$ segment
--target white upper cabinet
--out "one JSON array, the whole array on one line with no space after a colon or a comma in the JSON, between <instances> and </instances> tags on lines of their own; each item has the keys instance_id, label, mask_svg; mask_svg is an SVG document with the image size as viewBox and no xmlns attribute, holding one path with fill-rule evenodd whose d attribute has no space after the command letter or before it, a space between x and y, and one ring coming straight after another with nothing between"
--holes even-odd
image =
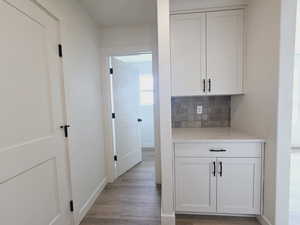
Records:
<instances>
[{"instance_id":1,"label":"white upper cabinet","mask_svg":"<svg viewBox=\"0 0 300 225\"><path fill-rule=\"evenodd\" d=\"M243 46L244 44L243 39L243 20L243 10L234 10L233 11L215 12L207 13L207 78L209 83L211 81L209 95L218 95L241 94L243 91Z\"/></svg>"},{"instance_id":2,"label":"white upper cabinet","mask_svg":"<svg viewBox=\"0 0 300 225\"><path fill-rule=\"evenodd\" d=\"M204 80L206 77L206 54L205 56L206 48L206 15L203 13L195 13L197 14L175 15L171 17L171 47L172 55L171 53L172 77L172 95L177 96L183 96L202 95L204 87Z\"/></svg>"},{"instance_id":3,"label":"white upper cabinet","mask_svg":"<svg viewBox=\"0 0 300 225\"><path fill-rule=\"evenodd\" d=\"M226 11L221 11L202 13L180 14L171 16L171 61L172 83L172 96L214 95L234 95L243 93L243 72L244 62L243 58L244 52L244 10L228 10Z\"/></svg>"}]
</instances>

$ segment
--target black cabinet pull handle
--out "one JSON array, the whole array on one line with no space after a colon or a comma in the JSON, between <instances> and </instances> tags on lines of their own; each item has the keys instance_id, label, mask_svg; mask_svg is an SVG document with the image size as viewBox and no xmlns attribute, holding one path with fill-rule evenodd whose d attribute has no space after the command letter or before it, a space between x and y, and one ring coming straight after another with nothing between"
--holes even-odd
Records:
<instances>
[{"instance_id":1,"label":"black cabinet pull handle","mask_svg":"<svg viewBox=\"0 0 300 225\"><path fill-rule=\"evenodd\" d=\"M228 150L224 149L211 149L208 151L213 152L226 152Z\"/></svg>"},{"instance_id":2,"label":"black cabinet pull handle","mask_svg":"<svg viewBox=\"0 0 300 225\"><path fill-rule=\"evenodd\" d=\"M142 122L142 119L140 118L137 119L138 122Z\"/></svg>"},{"instance_id":3,"label":"black cabinet pull handle","mask_svg":"<svg viewBox=\"0 0 300 225\"><path fill-rule=\"evenodd\" d=\"M216 162L214 160L213 165L213 176L216 176Z\"/></svg>"},{"instance_id":4,"label":"black cabinet pull handle","mask_svg":"<svg viewBox=\"0 0 300 225\"><path fill-rule=\"evenodd\" d=\"M208 80L209 88L208 86L208 91L211 92L211 79Z\"/></svg>"},{"instance_id":5,"label":"black cabinet pull handle","mask_svg":"<svg viewBox=\"0 0 300 225\"><path fill-rule=\"evenodd\" d=\"M203 92L206 92L206 81L207 80L203 79Z\"/></svg>"},{"instance_id":6,"label":"black cabinet pull handle","mask_svg":"<svg viewBox=\"0 0 300 225\"><path fill-rule=\"evenodd\" d=\"M220 166L220 169L219 174L221 178L223 175L223 163L221 162L219 162Z\"/></svg>"}]
</instances>

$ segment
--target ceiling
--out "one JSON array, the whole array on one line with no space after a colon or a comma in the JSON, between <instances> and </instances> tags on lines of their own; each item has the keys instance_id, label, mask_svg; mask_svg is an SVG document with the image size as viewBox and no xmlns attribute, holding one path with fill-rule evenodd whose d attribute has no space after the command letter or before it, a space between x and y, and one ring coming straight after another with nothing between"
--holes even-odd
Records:
<instances>
[{"instance_id":1,"label":"ceiling","mask_svg":"<svg viewBox=\"0 0 300 225\"><path fill-rule=\"evenodd\" d=\"M131 26L136 25L151 24L155 23L156 19L156 0L80 0L80 1L88 11L93 18L101 27L124 26Z\"/></svg>"}]
</instances>

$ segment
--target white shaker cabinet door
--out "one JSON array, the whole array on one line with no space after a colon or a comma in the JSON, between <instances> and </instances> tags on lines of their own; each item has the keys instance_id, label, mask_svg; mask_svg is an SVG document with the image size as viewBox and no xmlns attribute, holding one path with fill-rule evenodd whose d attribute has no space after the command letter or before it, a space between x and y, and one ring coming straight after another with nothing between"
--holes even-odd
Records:
<instances>
[{"instance_id":1,"label":"white shaker cabinet door","mask_svg":"<svg viewBox=\"0 0 300 225\"><path fill-rule=\"evenodd\" d=\"M245 214L260 214L260 200L261 172L261 158L218 158L217 161L218 178L217 179L217 197L218 201L217 206L217 212L220 213Z\"/></svg>"},{"instance_id":2,"label":"white shaker cabinet door","mask_svg":"<svg viewBox=\"0 0 300 225\"><path fill-rule=\"evenodd\" d=\"M225 11L211 12L207 13L207 71L208 91L208 95L231 95L243 93L243 72L244 36L244 14L243 10L233 10L231 11Z\"/></svg>"},{"instance_id":3,"label":"white shaker cabinet door","mask_svg":"<svg viewBox=\"0 0 300 225\"><path fill-rule=\"evenodd\" d=\"M171 16L171 31L170 29L171 37L171 61L172 83L172 96L182 96L205 95L205 90L204 84L206 76L206 26L206 17L205 13L194 13L196 14L175 15Z\"/></svg>"},{"instance_id":4,"label":"white shaker cabinet door","mask_svg":"<svg viewBox=\"0 0 300 225\"><path fill-rule=\"evenodd\" d=\"M215 158L176 158L175 172L176 186L176 212L216 212L216 176L214 176L214 166Z\"/></svg>"}]
</instances>

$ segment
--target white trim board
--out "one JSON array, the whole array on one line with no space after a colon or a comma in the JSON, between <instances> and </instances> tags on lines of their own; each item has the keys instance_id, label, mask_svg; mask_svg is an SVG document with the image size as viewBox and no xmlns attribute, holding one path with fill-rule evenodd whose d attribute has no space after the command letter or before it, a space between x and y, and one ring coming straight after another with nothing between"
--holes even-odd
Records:
<instances>
[{"instance_id":1,"label":"white trim board","mask_svg":"<svg viewBox=\"0 0 300 225\"><path fill-rule=\"evenodd\" d=\"M231 10L246 9L248 5L235 5L233 6L216 7L200 8L194 9L176 10L170 12L170 15L185 14L199 13L206 12L213 12L220 11Z\"/></svg>"},{"instance_id":2,"label":"white trim board","mask_svg":"<svg viewBox=\"0 0 300 225\"><path fill-rule=\"evenodd\" d=\"M171 121L171 77L170 42L170 24L169 22L170 18L169 14L170 10L169 5L169 0L157 0L157 20L158 28L157 32L158 40L158 59L159 101L159 120L160 136L161 162L161 166L162 188L161 192L162 200L161 204L162 218L162 225L169 224L175 225L175 216L171 217L166 215L174 215L174 187L173 164L173 151Z\"/></svg>"},{"instance_id":3,"label":"white trim board","mask_svg":"<svg viewBox=\"0 0 300 225\"><path fill-rule=\"evenodd\" d=\"M79 211L78 215L77 224L79 225L80 223L86 215L87 213L91 208L95 202L98 197L101 193L105 187L107 183L107 179L105 178L104 178L93 193L92 194L88 200L87 200L83 206Z\"/></svg>"},{"instance_id":4,"label":"white trim board","mask_svg":"<svg viewBox=\"0 0 300 225\"><path fill-rule=\"evenodd\" d=\"M287 151L291 145L292 118L293 98L294 64L295 43L296 31L297 7L297 0L281 0L280 17L279 62L278 93L277 106L277 121L276 152L275 150L276 158L275 166L276 172L276 186L275 188L276 192L275 201L276 199L275 208L275 225L283 225L288 224L289 218L289 210L290 162L290 151Z\"/></svg>"},{"instance_id":5,"label":"white trim board","mask_svg":"<svg viewBox=\"0 0 300 225\"><path fill-rule=\"evenodd\" d=\"M272 225L268 218L266 218L263 214L262 216L258 216L256 217L258 221L261 225Z\"/></svg>"},{"instance_id":6,"label":"white trim board","mask_svg":"<svg viewBox=\"0 0 300 225\"><path fill-rule=\"evenodd\" d=\"M221 0L223 1L218 0L204 1L192 0L188 0L182 1L176 0L172 2L171 1L170 10L171 13L178 12L197 12L205 10L205 11L212 10L223 10L242 7L243 8L247 7L248 3L248 0Z\"/></svg>"},{"instance_id":7,"label":"white trim board","mask_svg":"<svg viewBox=\"0 0 300 225\"><path fill-rule=\"evenodd\" d=\"M175 214L169 214L171 215L163 214L161 212L161 225L174 225L176 221L176 219Z\"/></svg>"}]
</instances>

